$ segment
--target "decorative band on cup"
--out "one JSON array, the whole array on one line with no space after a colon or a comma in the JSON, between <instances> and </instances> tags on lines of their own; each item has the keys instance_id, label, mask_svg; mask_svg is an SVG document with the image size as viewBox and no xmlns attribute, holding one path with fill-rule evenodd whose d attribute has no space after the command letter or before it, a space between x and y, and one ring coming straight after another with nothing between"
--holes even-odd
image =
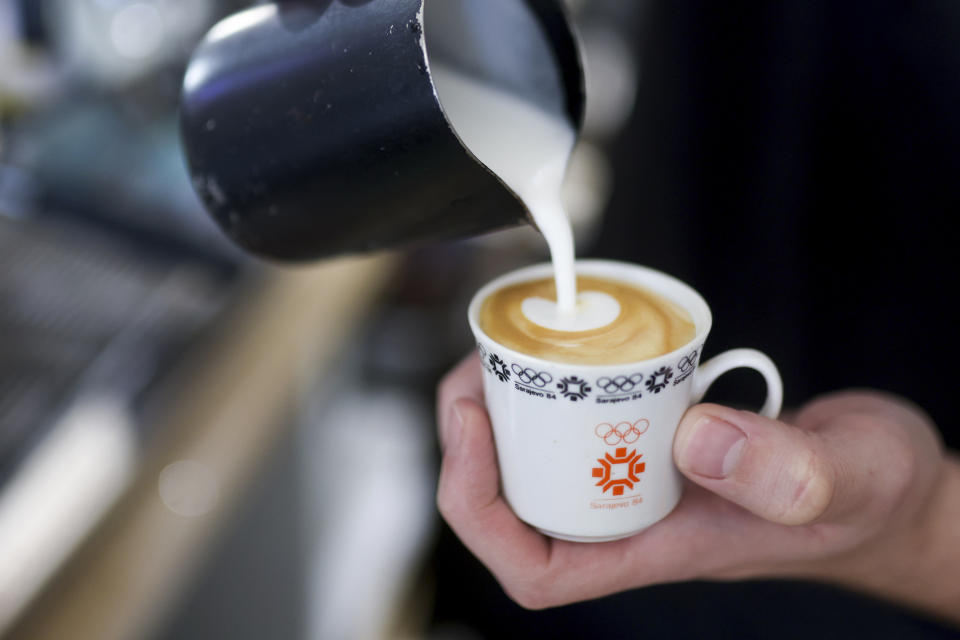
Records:
<instances>
[{"instance_id":1,"label":"decorative band on cup","mask_svg":"<svg viewBox=\"0 0 960 640\"><path fill-rule=\"evenodd\" d=\"M673 364L660 364L648 370L639 369L633 373L588 374L580 373L561 374L547 369L537 369L521 363L509 361L497 353L490 351L479 342L477 348L484 370L502 383L509 383L515 391L546 400L564 399L573 402L581 402L592 398L598 404L623 402L656 395L671 387L676 387L690 378L697 367L702 349L702 344L685 353ZM565 368L575 368L571 365Z\"/></svg>"}]
</instances>

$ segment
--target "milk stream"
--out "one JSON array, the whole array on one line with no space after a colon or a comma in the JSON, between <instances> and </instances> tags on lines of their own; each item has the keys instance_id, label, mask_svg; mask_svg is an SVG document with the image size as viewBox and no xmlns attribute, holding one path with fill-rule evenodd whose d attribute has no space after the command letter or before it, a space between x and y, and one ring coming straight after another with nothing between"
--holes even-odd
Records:
<instances>
[{"instance_id":1,"label":"milk stream","mask_svg":"<svg viewBox=\"0 0 960 640\"><path fill-rule=\"evenodd\" d=\"M561 200L561 190L568 161L575 142L575 131L569 122L505 92L442 66L432 64L431 71L440 100L459 137L475 156L497 175L523 200L548 244L555 273L559 311L564 315L573 316L577 303L574 263L574 243L572 231Z\"/></svg>"},{"instance_id":2,"label":"milk stream","mask_svg":"<svg viewBox=\"0 0 960 640\"><path fill-rule=\"evenodd\" d=\"M461 140L475 156L506 183L525 203L548 245L554 270L557 295L557 302L539 298L524 300L522 311L529 320L547 328L564 331L583 331L604 326L617 319L621 306L612 296L598 291L583 292L578 297L576 286L574 237L560 196L569 158L575 143L576 131L565 118L545 112L536 106L496 88L434 63L431 72L440 100Z\"/></svg>"}]
</instances>

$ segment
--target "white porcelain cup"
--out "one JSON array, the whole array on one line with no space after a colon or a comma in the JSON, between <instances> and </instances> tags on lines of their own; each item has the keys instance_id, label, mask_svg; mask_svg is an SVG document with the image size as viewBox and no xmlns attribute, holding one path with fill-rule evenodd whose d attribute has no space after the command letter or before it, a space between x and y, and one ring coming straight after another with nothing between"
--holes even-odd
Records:
<instances>
[{"instance_id":1,"label":"white porcelain cup","mask_svg":"<svg viewBox=\"0 0 960 640\"><path fill-rule=\"evenodd\" d=\"M677 350L652 359L616 365L580 365L557 363L518 352L495 342L479 327L479 312L483 301L492 293L510 284L553 276L551 264L536 265L501 276L480 289L469 304L468 316L482 362L485 398L494 430L503 495L518 517L550 537L582 542L607 541L632 536L667 516L681 499L682 477L672 461L672 445L677 426L686 409L701 399L714 380L731 369L745 367L759 371L767 383L767 396L760 413L771 418L779 415L782 399L782 383L774 363L763 353L750 349L732 349L698 366L712 319L708 304L693 288L666 274L634 264L592 260L576 262L578 275L596 276L638 285L676 303L688 311L695 324L696 338Z\"/></svg>"}]
</instances>

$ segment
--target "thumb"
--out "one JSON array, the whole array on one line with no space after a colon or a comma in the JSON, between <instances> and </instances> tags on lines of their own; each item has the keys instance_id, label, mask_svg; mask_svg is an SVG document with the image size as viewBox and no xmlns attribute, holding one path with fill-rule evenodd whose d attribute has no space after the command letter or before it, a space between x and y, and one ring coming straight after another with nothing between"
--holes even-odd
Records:
<instances>
[{"instance_id":1,"label":"thumb","mask_svg":"<svg viewBox=\"0 0 960 640\"><path fill-rule=\"evenodd\" d=\"M680 424L674 443L674 459L681 472L694 482L769 521L790 525L807 524L822 518L834 500L834 490L837 485L834 469L826 448L816 433L802 430L779 421L717 405L702 404L689 409Z\"/></svg>"}]
</instances>

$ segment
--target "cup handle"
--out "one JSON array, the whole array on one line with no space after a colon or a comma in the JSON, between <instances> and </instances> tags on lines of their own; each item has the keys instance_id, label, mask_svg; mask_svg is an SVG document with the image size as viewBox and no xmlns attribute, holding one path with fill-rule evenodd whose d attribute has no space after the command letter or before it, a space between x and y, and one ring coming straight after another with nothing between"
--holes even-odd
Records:
<instances>
[{"instance_id":1,"label":"cup handle","mask_svg":"<svg viewBox=\"0 0 960 640\"><path fill-rule=\"evenodd\" d=\"M759 413L767 418L776 418L779 414L782 406L783 388L782 382L776 366L770 358L760 351L749 349L733 349L716 356L699 367L693 382L693 390L692 399L694 403L699 402L716 379L728 371L738 368L750 368L756 370L764 377L767 388L767 395L764 404Z\"/></svg>"}]
</instances>

